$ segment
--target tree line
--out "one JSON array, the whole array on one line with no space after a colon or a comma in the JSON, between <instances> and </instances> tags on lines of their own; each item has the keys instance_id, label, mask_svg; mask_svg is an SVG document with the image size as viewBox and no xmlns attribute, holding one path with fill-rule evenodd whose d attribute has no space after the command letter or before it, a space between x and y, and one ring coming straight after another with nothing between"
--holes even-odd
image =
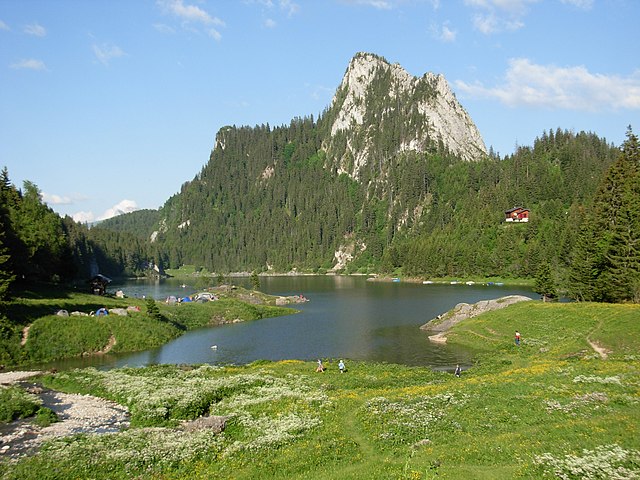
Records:
<instances>
[{"instance_id":1,"label":"tree line","mask_svg":"<svg viewBox=\"0 0 640 480\"><path fill-rule=\"evenodd\" d=\"M131 233L106 229L77 223L69 216L61 217L43 202L41 193L36 184L25 180L22 190L12 184L5 166L0 174L0 300L10 293L12 289L20 289L38 283L68 283L86 280L98 273L115 277L144 275L154 258L149 244Z\"/></svg>"},{"instance_id":2,"label":"tree line","mask_svg":"<svg viewBox=\"0 0 640 480\"><path fill-rule=\"evenodd\" d=\"M371 272L420 277L545 277L540 287L550 294L559 289L578 300L638 301L640 288L640 183L638 141L630 128L621 149L590 133L576 133L559 129L546 131L529 146L521 146L511 155L502 158L494 154L475 162L464 162L442 151L396 153L380 163L367 164L361 179L353 179L332 162L338 142L329 147L323 141L326 124L312 117L294 120L287 126L227 127L221 130L207 165L159 210L145 210L116 217L91 228L59 216L43 203L37 185L27 181L21 190L12 185L5 167L0 177L0 295L9 293L11 287L36 282L67 282L86 278L97 272L116 277L145 275L155 265L164 268L193 264L219 274L235 271L300 271L325 272L336 264L335 251L349 246L354 258L342 272ZM530 209L530 221L525 224L504 223L504 212L515 205Z\"/></svg>"}]
</instances>

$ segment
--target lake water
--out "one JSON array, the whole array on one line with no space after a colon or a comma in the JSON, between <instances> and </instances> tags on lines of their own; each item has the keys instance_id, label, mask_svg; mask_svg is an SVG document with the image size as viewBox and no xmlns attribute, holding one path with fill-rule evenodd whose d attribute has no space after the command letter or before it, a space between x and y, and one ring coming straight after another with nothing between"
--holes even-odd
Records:
<instances>
[{"instance_id":1,"label":"lake water","mask_svg":"<svg viewBox=\"0 0 640 480\"><path fill-rule=\"evenodd\" d=\"M261 277L261 290L268 294L285 295L303 294L310 302L297 305L300 313L276 318L200 329L191 331L163 346L149 351L76 360L60 367L95 365L104 368L127 366L140 366L163 363L178 364L243 364L258 360L300 359L305 360L344 358L354 360L396 363L414 366L429 366L436 369L449 370L457 364L470 365L473 352L451 346L432 344L420 326L461 302L470 303L512 294L534 296L530 289L506 286L417 284L398 282L372 282L358 276L287 276L281 277ZM168 279L159 281L137 280L110 286L109 290L122 289L128 297L151 296L159 301L170 295L189 295L197 291L194 285L181 286L182 280ZM250 287L250 278L233 278L233 284Z\"/></svg>"}]
</instances>

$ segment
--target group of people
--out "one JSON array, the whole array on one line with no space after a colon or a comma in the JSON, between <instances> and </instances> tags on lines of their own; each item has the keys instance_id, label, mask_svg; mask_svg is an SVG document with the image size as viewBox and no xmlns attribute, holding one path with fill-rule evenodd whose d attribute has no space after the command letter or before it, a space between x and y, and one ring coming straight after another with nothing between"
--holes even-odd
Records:
<instances>
[{"instance_id":1,"label":"group of people","mask_svg":"<svg viewBox=\"0 0 640 480\"><path fill-rule=\"evenodd\" d=\"M316 372L324 372L326 369L323 364L321 359L317 359L317 365ZM343 360L341 359L338 364L338 368L341 374L347 371ZM515 344L519 346L520 345L521 337L520 333L516 329L515 334ZM459 364L457 364L455 370L454 374L457 378L461 376L461 368Z\"/></svg>"},{"instance_id":2,"label":"group of people","mask_svg":"<svg viewBox=\"0 0 640 480\"><path fill-rule=\"evenodd\" d=\"M321 359L316 360L318 365L317 364L316 372L320 372L321 373L325 371L326 369L323 364ZM341 359L338 364L338 368L340 372L340 373L344 373L346 370L345 364L343 360Z\"/></svg>"}]
</instances>

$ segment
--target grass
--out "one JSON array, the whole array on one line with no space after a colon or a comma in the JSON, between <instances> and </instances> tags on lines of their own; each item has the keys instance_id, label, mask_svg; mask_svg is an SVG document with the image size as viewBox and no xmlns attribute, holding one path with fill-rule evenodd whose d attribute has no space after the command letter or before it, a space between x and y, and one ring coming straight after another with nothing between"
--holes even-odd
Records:
<instances>
[{"instance_id":1,"label":"grass","mask_svg":"<svg viewBox=\"0 0 640 480\"><path fill-rule=\"evenodd\" d=\"M347 362L348 373L338 374L336 361L326 360L327 372L315 374L315 363L295 361L259 362L244 366L163 366L105 371L86 369L47 376L44 384L64 391L96 394L129 406L133 428L111 435L85 435L50 442L39 454L14 464L0 464L0 474L7 478L46 478L46 472L55 472L55 478L91 478L346 479L499 479L580 478L599 479L636 478L640 477L640 343L640 307L631 305L571 304L547 304L527 301L462 322L447 334L450 340L482 351L475 366L457 378L447 373L390 364ZM226 416L228 424L221 435L206 431L187 433L178 427L183 420L209 414ZM518 348L511 339L516 328L523 334ZM606 359L595 351L589 341L607 350Z\"/></svg>"},{"instance_id":2,"label":"grass","mask_svg":"<svg viewBox=\"0 0 640 480\"><path fill-rule=\"evenodd\" d=\"M248 321L294 313L293 309L274 306L276 298L239 288L229 288L219 292L220 300L214 302L167 305L163 302L157 302L160 312L160 321L147 316L145 301L137 298L124 298L104 297L72 291L57 290L24 292L21 296L3 305L3 310L9 321L0 319L0 363L6 366L27 365L102 353L108 350L112 352L128 352L144 350L159 346L189 330L205 326L242 321ZM127 316L110 315L106 316L57 316L55 312L62 310L85 313L94 312L100 308L126 308L133 305L139 308L140 312L129 312ZM28 326L28 332L23 331Z\"/></svg>"}]
</instances>

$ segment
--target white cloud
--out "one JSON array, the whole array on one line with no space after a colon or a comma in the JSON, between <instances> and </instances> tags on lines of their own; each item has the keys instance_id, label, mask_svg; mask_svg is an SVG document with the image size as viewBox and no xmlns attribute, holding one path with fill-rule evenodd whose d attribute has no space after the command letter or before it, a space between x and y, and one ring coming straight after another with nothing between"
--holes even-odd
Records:
<instances>
[{"instance_id":1,"label":"white cloud","mask_svg":"<svg viewBox=\"0 0 640 480\"><path fill-rule=\"evenodd\" d=\"M214 39L214 40L219 41L221 40L222 36L220 32L213 28L209 28L207 32L208 36L209 36Z\"/></svg>"},{"instance_id":2,"label":"white cloud","mask_svg":"<svg viewBox=\"0 0 640 480\"><path fill-rule=\"evenodd\" d=\"M0 30L9 31L10 31L10 27L4 22L1 19L0 22Z\"/></svg>"},{"instance_id":3,"label":"white cloud","mask_svg":"<svg viewBox=\"0 0 640 480\"><path fill-rule=\"evenodd\" d=\"M440 26L436 25L432 25L431 30L433 36L437 39L443 42L447 43L451 43L455 41L457 36L457 31L453 30L449 27L448 22L446 22Z\"/></svg>"},{"instance_id":4,"label":"white cloud","mask_svg":"<svg viewBox=\"0 0 640 480\"><path fill-rule=\"evenodd\" d=\"M561 2L565 4L569 4L581 9L587 10L591 9L594 3L594 0L561 0Z\"/></svg>"},{"instance_id":5,"label":"white cloud","mask_svg":"<svg viewBox=\"0 0 640 480\"><path fill-rule=\"evenodd\" d=\"M91 212L80 211L70 216L74 219L73 220L79 223L90 223L94 221L95 217L93 213Z\"/></svg>"},{"instance_id":6,"label":"white cloud","mask_svg":"<svg viewBox=\"0 0 640 480\"><path fill-rule=\"evenodd\" d=\"M164 13L172 16L182 21L182 27L187 30L192 31L199 31L192 25L199 25L205 27L204 33L217 41L221 40L222 36L217 27L225 27L225 22L217 17L213 16L203 9L195 5L184 4L184 0L157 0L157 4Z\"/></svg>"},{"instance_id":7,"label":"white cloud","mask_svg":"<svg viewBox=\"0 0 640 480\"><path fill-rule=\"evenodd\" d=\"M594 112L624 109L640 110L640 69L627 77L591 73L584 66L560 67L553 65L537 65L524 58L511 59L502 86L486 87L479 83L471 84L461 81L456 82L457 89L473 97L495 99L510 107L526 106Z\"/></svg>"},{"instance_id":8,"label":"white cloud","mask_svg":"<svg viewBox=\"0 0 640 480\"><path fill-rule=\"evenodd\" d=\"M343 0L344 2L349 4L369 6L373 7L377 9L381 9L388 10L393 8L395 4L391 1L381 0Z\"/></svg>"},{"instance_id":9,"label":"white cloud","mask_svg":"<svg viewBox=\"0 0 640 480\"><path fill-rule=\"evenodd\" d=\"M50 205L71 205L87 200L86 196L81 194L63 195L53 194L42 192L41 195L43 201Z\"/></svg>"},{"instance_id":10,"label":"white cloud","mask_svg":"<svg viewBox=\"0 0 640 480\"><path fill-rule=\"evenodd\" d=\"M477 11L472 17L474 28L484 34L487 35L504 31L514 31L524 27L524 23L523 19L528 12L529 5L539 2L541 0L465 0L465 4Z\"/></svg>"},{"instance_id":11,"label":"white cloud","mask_svg":"<svg viewBox=\"0 0 640 480\"><path fill-rule=\"evenodd\" d=\"M105 220L121 214L133 212L139 209L135 201L125 199L114 206L108 209L101 215L97 217L90 211L80 211L70 216L77 222L84 223L92 223L90 222Z\"/></svg>"},{"instance_id":12,"label":"white cloud","mask_svg":"<svg viewBox=\"0 0 640 480\"><path fill-rule=\"evenodd\" d=\"M41 196L43 201L50 205L70 205L74 203L71 197L66 196L62 196L55 194L50 194L43 192Z\"/></svg>"},{"instance_id":13,"label":"white cloud","mask_svg":"<svg viewBox=\"0 0 640 480\"><path fill-rule=\"evenodd\" d=\"M298 4L291 0L280 0L279 4L281 9L286 11L288 16L290 17L294 15L300 11L300 7Z\"/></svg>"},{"instance_id":14,"label":"white cloud","mask_svg":"<svg viewBox=\"0 0 640 480\"><path fill-rule=\"evenodd\" d=\"M277 23L272 19L269 18L264 21L264 23L265 27L270 28L275 28L277 25Z\"/></svg>"},{"instance_id":15,"label":"white cloud","mask_svg":"<svg viewBox=\"0 0 640 480\"><path fill-rule=\"evenodd\" d=\"M224 26L224 22L216 17L212 17L209 13L197 6L193 5L185 5L183 0L159 0L158 3L164 11L173 15L185 21L200 23L207 25L217 25Z\"/></svg>"},{"instance_id":16,"label":"white cloud","mask_svg":"<svg viewBox=\"0 0 640 480\"><path fill-rule=\"evenodd\" d=\"M121 214L128 213L138 210L137 202L130 200L124 199L116 205L108 209L99 217L98 216L98 220L105 220Z\"/></svg>"},{"instance_id":17,"label":"white cloud","mask_svg":"<svg viewBox=\"0 0 640 480\"><path fill-rule=\"evenodd\" d=\"M99 62L107 67L112 59L122 57L127 54L119 47L115 45L109 44L103 44L100 46L93 44L92 47L94 53Z\"/></svg>"},{"instance_id":18,"label":"white cloud","mask_svg":"<svg viewBox=\"0 0 640 480\"><path fill-rule=\"evenodd\" d=\"M24 33L35 36L42 37L46 36L47 33L45 28L40 25L36 23L34 24L26 25L24 28Z\"/></svg>"},{"instance_id":19,"label":"white cloud","mask_svg":"<svg viewBox=\"0 0 640 480\"><path fill-rule=\"evenodd\" d=\"M46 71L47 67L43 61L35 59L23 59L10 65L10 68L15 69L25 69L39 71Z\"/></svg>"},{"instance_id":20,"label":"white cloud","mask_svg":"<svg viewBox=\"0 0 640 480\"><path fill-rule=\"evenodd\" d=\"M542 1L540 0L465 0L464 3L475 8L505 12L514 15L521 15L525 14L528 8L528 5Z\"/></svg>"}]
</instances>

